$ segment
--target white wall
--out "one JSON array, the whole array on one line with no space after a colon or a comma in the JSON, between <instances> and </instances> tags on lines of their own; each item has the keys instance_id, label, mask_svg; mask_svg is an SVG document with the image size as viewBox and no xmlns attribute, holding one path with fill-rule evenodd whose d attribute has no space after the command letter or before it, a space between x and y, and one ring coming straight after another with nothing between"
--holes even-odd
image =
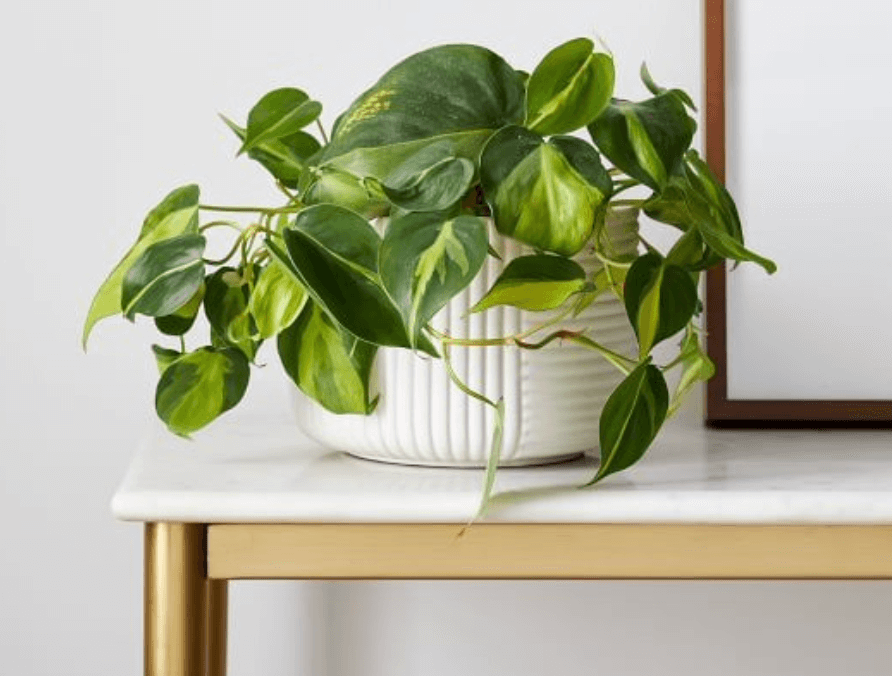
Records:
<instances>
[{"instance_id":1,"label":"white wall","mask_svg":"<svg viewBox=\"0 0 892 676\"><path fill-rule=\"evenodd\" d=\"M0 526L0 673L18 676L136 674L141 670L141 535L138 526L114 524L106 506L137 438L150 423L155 371L148 350L151 330L110 321L96 330L88 357L78 347L80 328L91 296L106 271L132 240L145 210L173 186L198 180L208 202L242 203L276 198L262 171L234 157L235 143L214 115L220 110L241 119L257 97L277 85L300 85L327 104L325 122L391 63L414 49L445 41L485 42L520 66L531 67L546 48L594 29L607 39L621 65L620 90L639 95L634 73L646 57L658 79L698 92L700 65L699 2L577 0L426 3L393 0L386 10L371 2L137 2L33 0L6 4L0 24L0 266L7 291L0 295L0 450ZM489 674L744 675L876 675L892 673L892 650L888 642L892 588L887 584L515 583L244 584L233 585L232 676L306 674L316 676ZM285 415L282 380L271 366L255 378L248 399L234 415Z\"/></svg>"}]
</instances>

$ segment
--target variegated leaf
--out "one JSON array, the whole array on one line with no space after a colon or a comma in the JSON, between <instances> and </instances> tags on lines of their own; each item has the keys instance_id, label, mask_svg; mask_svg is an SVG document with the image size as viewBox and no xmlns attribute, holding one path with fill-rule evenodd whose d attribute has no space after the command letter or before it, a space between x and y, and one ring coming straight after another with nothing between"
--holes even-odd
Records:
<instances>
[{"instance_id":1,"label":"variegated leaf","mask_svg":"<svg viewBox=\"0 0 892 676\"><path fill-rule=\"evenodd\" d=\"M394 220L389 225L382 244L379 259L379 268L383 284L399 308L408 334L415 346L425 325L450 299L470 284L479 271L487 255L488 241L485 220L465 215L450 219L439 213L413 213Z\"/></svg>"}]
</instances>

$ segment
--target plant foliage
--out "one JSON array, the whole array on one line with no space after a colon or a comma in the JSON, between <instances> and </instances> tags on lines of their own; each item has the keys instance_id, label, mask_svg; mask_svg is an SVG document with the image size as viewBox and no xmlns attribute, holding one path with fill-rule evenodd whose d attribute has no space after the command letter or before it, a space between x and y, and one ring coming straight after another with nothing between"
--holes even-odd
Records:
<instances>
[{"instance_id":1,"label":"plant foliage","mask_svg":"<svg viewBox=\"0 0 892 676\"><path fill-rule=\"evenodd\" d=\"M179 339L179 347L152 345L160 374L156 397L157 413L174 433L189 436L240 402L263 340L274 339L285 372L303 392L332 413L368 415L378 402L372 378L374 357L380 347L409 349L441 359L458 388L494 408L493 444L484 489L484 508L500 456L504 407L465 386L451 368L448 349L458 341L431 328L431 319L475 278L492 250L487 215L498 233L527 245L476 303L473 313L507 305L543 314L543 324L523 334L485 337L478 345L537 350L561 340L594 349L625 375L600 413L601 465L592 483L631 466L643 456L686 392L715 373L700 341L698 280L703 270L726 261L756 263L772 274L775 264L745 246L739 215L730 194L691 146L696 127L691 98L682 90L663 88L643 66L640 74L650 97L637 102L616 98L614 58L583 37L551 49L528 77L487 48L462 44L439 46L414 54L393 67L337 117L329 139L320 120L322 105L300 89L285 86L263 96L248 112L244 125L222 118L240 142L237 149L266 169L284 195L283 204L255 207L202 205L195 184L175 189L148 213L135 243L99 288L85 320L83 345L97 322L114 314L151 316L162 335ZM638 342L637 355L616 355L581 332L554 327L562 318L581 311L603 293L622 299ZM679 235L665 254L647 245L635 256L618 258L605 234L605 216L614 208L638 208ZM226 257L208 257L209 229L236 231ZM654 346L674 337L680 339L678 356L665 365L655 364ZM571 257L583 250L594 251L604 265L591 276ZM681 380L671 398L663 373L678 367ZM203 331L194 350L185 346Z\"/></svg>"}]
</instances>

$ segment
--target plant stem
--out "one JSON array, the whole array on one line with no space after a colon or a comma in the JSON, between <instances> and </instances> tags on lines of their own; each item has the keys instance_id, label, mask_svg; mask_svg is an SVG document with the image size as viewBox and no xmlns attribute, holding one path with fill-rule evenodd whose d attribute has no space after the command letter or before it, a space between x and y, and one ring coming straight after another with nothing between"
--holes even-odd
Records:
<instances>
[{"instance_id":1,"label":"plant stem","mask_svg":"<svg viewBox=\"0 0 892 676\"><path fill-rule=\"evenodd\" d=\"M620 200L615 200L611 201L611 206L636 207L640 207L648 200L640 199L624 199Z\"/></svg>"},{"instance_id":2,"label":"plant stem","mask_svg":"<svg viewBox=\"0 0 892 676\"><path fill-rule=\"evenodd\" d=\"M329 144L329 139L321 122L317 117L316 123L322 137L324 144L327 145Z\"/></svg>"},{"instance_id":3,"label":"plant stem","mask_svg":"<svg viewBox=\"0 0 892 676\"><path fill-rule=\"evenodd\" d=\"M200 233L204 232L209 229L216 227L226 226L241 232L243 231L243 228L237 223L233 221L219 220L215 221L209 222L199 227L198 231Z\"/></svg>"},{"instance_id":4,"label":"plant stem","mask_svg":"<svg viewBox=\"0 0 892 676\"><path fill-rule=\"evenodd\" d=\"M179 335L180 345L180 350L182 354L186 354L186 347L185 340L183 335Z\"/></svg>"},{"instance_id":5,"label":"plant stem","mask_svg":"<svg viewBox=\"0 0 892 676\"><path fill-rule=\"evenodd\" d=\"M304 208L300 206L290 206L275 208L240 206L224 206L200 204L199 209L207 211L242 213L256 213L269 214L292 213Z\"/></svg>"}]
</instances>

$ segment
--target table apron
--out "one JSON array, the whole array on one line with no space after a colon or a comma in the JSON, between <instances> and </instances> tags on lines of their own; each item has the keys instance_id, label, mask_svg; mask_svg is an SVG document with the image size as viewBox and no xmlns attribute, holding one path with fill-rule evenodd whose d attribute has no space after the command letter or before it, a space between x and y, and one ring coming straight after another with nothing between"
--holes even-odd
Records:
<instances>
[{"instance_id":1,"label":"table apron","mask_svg":"<svg viewBox=\"0 0 892 676\"><path fill-rule=\"evenodd\" d=\"M892 579L892 525L757 525L669 524L476 524L468 528L458 524L350 524L308 523L304 524L212 524L207 527L207 574L210 579Z\"/></svg>"}]
</instances>

